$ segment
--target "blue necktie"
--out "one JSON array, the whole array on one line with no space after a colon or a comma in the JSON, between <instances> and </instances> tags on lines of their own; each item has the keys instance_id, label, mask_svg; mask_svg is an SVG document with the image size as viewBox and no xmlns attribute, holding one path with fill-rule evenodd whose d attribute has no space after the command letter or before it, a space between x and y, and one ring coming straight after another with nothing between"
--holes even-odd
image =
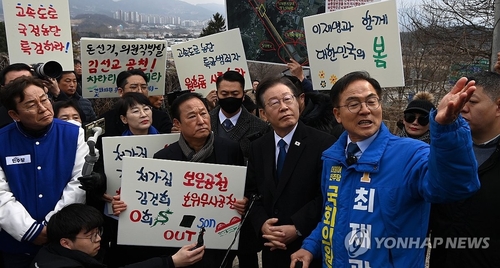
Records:
<instances>
[{"instance_id":1,"label":"blue necktie","mask_svg":"<svg viewBox=\"0 0 500 268\"><path fill-rule=\"evenodd\" d=\"M357 162L358 159L357 158L355 155L356 153L360 151L360 149L356 143L351 142L351 143L348 144L347 149L347 157L346 161L348 165L351 165Z\"/></svg>"},{"instance_id":2,"label":"blue necktie","mask_svg":"<svg viewBox=\"0 0 500 268\"><path fill-rule=\"evenodd\" d=\"M223 123L223 126L226 131L230 131L234 126L231 121L230 119L225 119Z\"/></svg>"},{"instance_id":3,"label":"blue necktie","mask_svg":"<svg viewBox=\"0 0 500 268\"><path fill-rule=\"evenodd\" d=\"M280 176L281 175L285 160L286 156L286 150L285 148L287 144L283 139L279 139L281 140L278 143L279 148L279 152L277 160L276 178L277 180Z\"/></svg>"}]
</instances>

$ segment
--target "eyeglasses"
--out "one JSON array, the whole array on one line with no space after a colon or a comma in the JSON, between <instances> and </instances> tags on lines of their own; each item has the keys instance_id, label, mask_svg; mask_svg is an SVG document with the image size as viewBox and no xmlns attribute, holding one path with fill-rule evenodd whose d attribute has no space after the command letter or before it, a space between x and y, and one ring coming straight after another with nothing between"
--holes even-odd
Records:
<instances>
[{"instance_id":1,"label":"eyeglasses","mask_svg":"<svg viewBox=\"0 0 500 268\"><path fill-rule=\"evenodd\" d=\"M96 231L91 234L90 236L84 237L74 237L77 239L90 239L91 242L95 243L99 242L97 238L97 236L102 237L103 231L103 227L98 227Z\"/></svg>"},{"instance_id":2,"label":"eyeglasses","mask_svg":"<svg viewBox=\"0 0 500 268\"><path fill-rule=\"evenodd\" d=\"M429 122L429 115L424 115L426 116L420 115L419 114L417 118L417 114L411 113L405 113L404 116L404 120L408 123L412 123L417 119L418 124L422 126L426 126Z\"/></svg>"},{"instance_id":3,"label":"eyeglasses","mask_svg":"<svg viewBox=\"0 0 500 268\"><path fill-rule=\"evenodd\" d=\"M357 113L361 110L362 104L364 102L366 106L369 110L373 111L379 108L380 106L380 99L377 97L369 97L363 102L361 102L357 100L348 101L346 105L338 106L338 108L345 107L352 113Z\"/></svg>"},{"instance_id":4,"label":"eyeglasses","mask_svg":"<svg viewBox=\"0 0 500 268\"><path fill-rule=\"evenodd\" d=\"M286 105L289 105L293 103L295 96L291 94L288 94L284 96L281 99L277 98L270 98L266 104L268 106L272 109L276 109L280 107L280 103L282 102Z\"/></svg>"},{"instance_id":5,"label":"eyeglasses","mask_svg":"<svg viewBox=\"0 0 500 268\"><path fill-rule=\"evenodd\" d=\"M136 116L140 116L141 114L141 112L145 114L148 114L152 112L152 108L149 106L144 106L142 107L134 107L129 110L130 114Z\"/></svg>"}]
</instances>

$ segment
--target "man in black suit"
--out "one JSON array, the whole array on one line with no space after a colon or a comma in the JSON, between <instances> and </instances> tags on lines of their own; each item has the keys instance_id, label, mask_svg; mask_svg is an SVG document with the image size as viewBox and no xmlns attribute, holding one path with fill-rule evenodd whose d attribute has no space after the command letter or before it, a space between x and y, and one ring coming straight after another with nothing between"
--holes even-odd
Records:
<instances>
[{"instance_id":1,"label":"man in black suit","mask_svg":"<svg viewBox=\"0 0 500 268\"><path fill-rule=\"evenodd\" d=\"M142 93L148 98L148 84L147 86L148 79L144 72L139 69L134 69L132 70L123 71L117 75L117 83L118 91L120 98L124 93L131 92L138 92ZM121 120L118 112L118 108L114 106L114 108L101 115L101 118L105 118L105 136L121 136L123 132L127 129ZM171 133L172 123L169 115L164 111L153 109L152 121L153 120L152 125L161 133Z\"/></svg>"},{"instance_id":2,"label":"man in black suit","mask_svg":"<svg viewBox=\"0 0 500 268\"><path fill-rule=\"evenodd\" d=\"M249 150L251 141L261 136L269 130L269 126L264 121L249 113L242 105L245 95L244 90L245 82L244 78L240 73L230 70L218 77L216 83L218 103L220 105L210 111L211 126L214 133L218 136L239 142L240 146L245 158L248 158ZM225 126L227 121L228 126Z\"/></svg>"},{"instance_id":3,"label":"man in black suit","mask_svg":"<svg viewBox=\"0 0 500 268\"><path fill-rule=\"evenodd\" d=\"M263 238L264 248L262 252L263 268L290 267L290 255L300 248L303 238L307 237L321 218L322 200L320 185L320 179L322 168L321 153L337 140L332 136L307 126L299 121L299 104L302 100L303 96L289 79L281 77L263 81L258 86L256 99L261 118L269 122L274 130L253 142L250 147L245 194L249 199L253 195L261 198L255 201L249 215L251 221L258 236ZM321 267L319 262L310 266L311 267Z\"/></svg>"},{"instance_id":4,"label":"man in black suit","mask_svg":"<svg viewBox=\"0 0 500 268\"><path fill-rule=\"evenodd\" d=\"M249 154L250 142L260 137L268 131L269 127L267 123L250 113L242 106L245 96L244 90L245 80L243 76L238 72L230 70L218 77L216 83L218 103L220 105L210 111L211 127L216 136L232 140L238 142L246 161ZM260 244L252 229L250 222L246 221L241 230L239 247L237 253L233 251L228 255L228 268L232 267L232 261L237 254L240 268L258 268L258 261L257 252L260 251Z\"/></svg>"},{"instance_id":5,"label":"man in black suit","mask_svg":"<svg viewBox=\"0 0 500 268\"><path fill-rule=\"evenodd\" d=\"M220 164L231 165L244 165L244 159L238 143L232 140L226 139L214 134L211 130L210 116L201 96L195 93L188 93L180 96L172 103L171 108L174 126L180 131L179 141L168 146L155 153L154 158L162 159ZM200 262L193 267L214 268L219 268L225 256L225 250L221 250L207 249L201 262ZM244 207L239 207L238 212L242 215ZM232 260L230 263L228 267L232 267Z\"/></svg>"}]
</instances>

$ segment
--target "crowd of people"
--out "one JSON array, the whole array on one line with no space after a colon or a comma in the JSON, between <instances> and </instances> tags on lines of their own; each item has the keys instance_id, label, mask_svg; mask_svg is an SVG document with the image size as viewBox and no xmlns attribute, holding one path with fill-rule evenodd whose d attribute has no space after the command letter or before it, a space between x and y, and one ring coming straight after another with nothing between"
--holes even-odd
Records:
<instances>
[{"instance_id":1,"label":"crowd of people","mask_svg":"<svg viewBox=\"0 0 500 268\"><path fill-rule=\"evenodd\" d=\"M252 80L252 90L245 92L245 78L237 71L227 71L216 79L216 88L204 97L196 93L184 92L169 102L166 110L163 96L148 96L148 77L139 69L122 71L117 77L116 85L119 99L109 111L96 116L90 101L81 96L81 61L75 60L75 71L64 71L57 78L35 77L29 64L17 63L8 66L0 73L0 138L3 142L0 151L0 268L45 267L231 267L237 256L240 268L259 268L258 252L262 252L262 268L325 267L425 267L426 251L431 244L429 267L500 267L500 234L495 227L500 220L496 207L500 202L496 194L500 172L500 73L484 71L459 79L447 95L437 102L429 92L415 94L401 114L400 130L393 135L383 122L383 97L381 84L367 72L359 71L348 73L336 82L328 95L314 90L311 81L306 78L299 63L292 60L288 66L292 75ZM119 245L117 241L118 215L127 210L127 204L119 197L105 194L106 177L101 156L90 174L83 174L84 158L89 152L82 126L98 118L105 118L105 136L153 135L163 133L180 133L178 141L165 148L159 148L153 157L159 159L241 166L247 166L245 193L234 205L235 210L246 217L239 236L239 249L228 252L190 244L180 248ZM102 150L102 136L95 147ZM106 211L109 203L114 211Z\"/></svg>"}]
</instances>

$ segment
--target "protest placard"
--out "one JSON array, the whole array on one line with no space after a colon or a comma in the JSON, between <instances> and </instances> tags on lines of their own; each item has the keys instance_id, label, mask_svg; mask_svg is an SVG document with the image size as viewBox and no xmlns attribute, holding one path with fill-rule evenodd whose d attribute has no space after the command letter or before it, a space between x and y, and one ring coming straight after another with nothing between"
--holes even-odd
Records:
<instances>
[{"instance_id":1,"label":"protest placard","mask_svg":"<svg viewBox=\"0 0 500 268\"><path fill-rule=\"evenodd\" d=\"M302 65L308 65L307 49L302 18L324 12L324 2L320 1L300 0L233 0L226 1L228 29L239 28L241 32L241 37L243 41L247 60L281 64L290 62L290 58L295 60Z\"/></svg>"},{"instance_id":2,"label":"protest placard","mask_svg":"<svg viewBox=\"0 0 500 268\"><path fill-rule=\"evenodd\" d=\"M217 77L229 70L237 71L245 77L245 89L251 89L251 82L244 50L239 31L238 29L231 30L196 39L172 46L172 50L181 89L186 90L194 91L205 96L212 90L217 88L215 84Z\"/></svg>"},{"instance_id":3,"label":"protest placard","mask_svg":"<svg viewBox=\"0 0 500 268\"><path fill-rule=\"evenodd\" d=\"M119 97L117 84L116 83L117 77L120 72L133 69L141 69L145 73L149 80L148 85L148 95L164 95L165 87L166 53L166 41L162 40L134 40L112 39L90 38L81 38L81 44L82 78L82 92L84 97L89 98L110 98Z\"/></svg>"},{"instance_id":4,"label":"protest placard","mask_svg":"<svg viewBox=\"0 0 500 268\"><path fill-rule=\"evenodd\" d=\"M113 196L120 193L120 189L122 174L122 162L124 157L152 158L156 152L173 143L178 141L180 133L173 133L171 134L143 135L108 137L102 137L102 148L101 157L103 157L104 169L107 179L107 194ZM108 208L108 212L112 211L110 205Z\"/></svg>"},{"instance_id":5,"label":"protest placard","mask_svg":"<svg viewBox=\"0 0 500 268\"><path fill-rule=\"evenodd\" d=\"M305 32L308 45L308 52L313 85L315 89L330 89L335 82L344 75L350 72L363 70L369 72L371 76L377 79L382 87L389 87L404 86L404 80L397 12L395 0L388 0L364 5L357 7L304 18Z\"/></svg>"},{"instance_id":6,"label":"protest placard","mask_svg":"<svg viewBox=\"0 0 500 268\"><path fill-rule=\"evenodd\" d=\"M233 207L236 200L243 198L246 172L247 167L166 160L135 158L125 157L123 163L123 173L121 189L121 198L127 205L127 209L120 214L118 229L118 244L135 245L181 247L196 242L200 229L205 227L204 244L208 249L227 249L231 243L241 220L240 216ZM238 239L236 239L233 249L238 249Z\"/></svg>"},{"instance_id":7,"label":"protest placard","mask_svg":"<svg viewBox=\"0 0 500 268\"><path fill-rule=\"evenodd\" d=\"M43 0L4 0L2 1L10 63L24 63L28 64L43 63L50 61L56 61L63 66L63 70L70 71L74 69L70 18L69 11L69 4L67 0L53 0L49 1Z\"/></svg>"}]
</instances>

